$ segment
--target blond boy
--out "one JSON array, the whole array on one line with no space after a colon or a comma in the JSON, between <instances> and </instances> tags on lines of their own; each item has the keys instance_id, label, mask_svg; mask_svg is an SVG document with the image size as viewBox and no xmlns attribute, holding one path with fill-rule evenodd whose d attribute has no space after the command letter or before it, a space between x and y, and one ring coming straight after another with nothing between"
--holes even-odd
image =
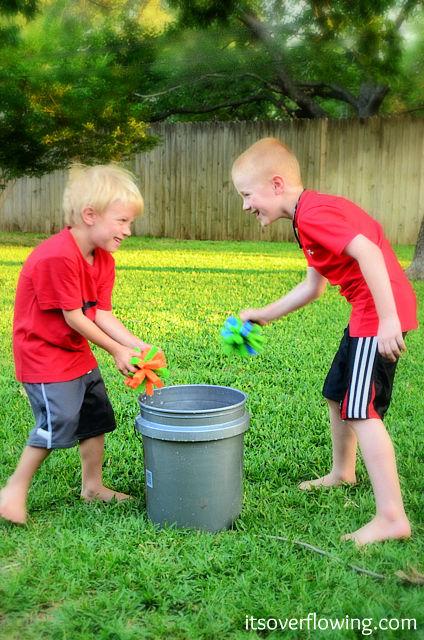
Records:
<instances>
[{"instance_id":1,"label":"blond boy","mask_svg":"<svg viewBox=\"0 0 424 640\"><path fill-rule=\"evenodd\" d=\"M79 442L82 470L81 496L86 500L124 500L130 497L102 485L102 465L105 433L113 431L116 427L114 415L96 360L89 346L89 340L111 354L119 371L124 374L135 370L130 361L136 347L143 347L145 343L131 333L112 313L111 299L115 272L112 254L131 233L131 224L143 210L143 199L130 173L115 165L102 165L93 167L73 166L63 199L66 228L43 242L30 254L22 269L17 286L14 314L13 340L16 376L24 384L35 418L35 423L16 469L0 493L0 516L14 523L23 524L27 521L26 500L31 481L36 471L53 449L68 448Z\"/></svg>"},{"instance_id":2,"label":"blond boy","mask_svg":"<svg viewBox=\"0 0 424 640\"><path fill-rule=\"evenodd\" d=\"M382 420L389 405L397 360L405 348L404 333L417 327L416 304L414 293L378 223L355 204L341 197L327 195L303 188L298 161L289 148L275 138L265 138L252 145L233 164L232 175L235 186L243 200L243 209L252 212L263 227L281 218L291 218L294 231L308 264L305 280L282 298L262 308L243 310L240 317L263 325L282 317L316 299L324 292L327 282L340 286L340 292L352 306L350 320L325 382L323 392L328 402L332 435L333 455L332 469L326 476L299 484L301 489L356 482L355 468L357 443L360 447L373 489L376 503L376 516L357 531L342 536L361 544L393 538L408 538L411 532L409 522L404 510L393 446Z\"/></svg>"}]
</instances>

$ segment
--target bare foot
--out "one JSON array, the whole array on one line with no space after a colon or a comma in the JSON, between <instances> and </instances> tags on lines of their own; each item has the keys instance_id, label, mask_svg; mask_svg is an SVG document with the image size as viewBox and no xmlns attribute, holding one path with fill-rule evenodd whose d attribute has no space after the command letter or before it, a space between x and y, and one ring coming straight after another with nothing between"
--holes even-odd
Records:
<instances>
[{"instance_id":1,"label":"bare foot","mask_svg":"<svg viewBox=\"0 0 424 640\"><path fill-rule=\"evenodd\" d=\"M395 520L389 520L379 516L375 516L371 521L356 531L342 536L341 540L352 540L359 546L389 539L402 539L411 537L411 530L409 522L406 516Z\"/></svg>"},{"instance_id":2,"label":"bare foot","mask_svg":"<svg viewBox=\"0 0 424 640\"><path fill-rule=\"evenodd\" d=\"M99 500L109 502L113 500L122 501L127 500L132 498L130 495L115 491L104 486L102 486L96 489L83 489L81 492L81 496L85 501L89 502L95 500Z\"/></svg>"},{"instance_id":3,"label":"bare foot","mask_svg":"<svg viewBox=\"0 0 424 640\"><path fill-rule=\"evenodd\" d=\"M322 477L315 479L302 482L298 485L299 489L304 490L310 490L315 488L324 487L338 486L344 484L356 484L356 476L354 475L350 477L346 476L342 477L332 473L330 473Z\"/></svg>"},{"instance_id":4,"label":"bare foot","mask_svg":"<svg viewBox=\"0 0 424 640\"><path fill-rule=\"evenodd\" d=\"M26 501L26 494L22 495L22 492L17 490L10 486L6 485L0 493L0 517L15 524L25 525L27 520Z\"/></svg>"}]
</instances>

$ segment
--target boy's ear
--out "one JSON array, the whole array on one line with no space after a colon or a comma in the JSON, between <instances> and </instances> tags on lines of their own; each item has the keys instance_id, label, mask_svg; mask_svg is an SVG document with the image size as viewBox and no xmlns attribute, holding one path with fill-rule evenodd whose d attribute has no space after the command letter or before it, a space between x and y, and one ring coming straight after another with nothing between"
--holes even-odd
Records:
<instances>
[{"instance_id":1,"label":"boy's ear","mask_svg":"<svg viewBox=\"0 0 424 640\"><path fill-rule=\"evenodd\" d=\"M91 205L87 205L82 209L81 214L81 218L83 222L89 226L91 226L94 224L97 215L94 209Z\"/></svg>"},{"instance_id":2,"label":"boy's ear","mask_svg":"<svg viewBox=\"0 0 424 640\"><path fill-rule=\"evenodd\" d=\"M281 175L274 175L272 179L272 184L274 192L276 195L280 195L284 192L285 188L285 182Z\"/></svg>"}]
</instances>

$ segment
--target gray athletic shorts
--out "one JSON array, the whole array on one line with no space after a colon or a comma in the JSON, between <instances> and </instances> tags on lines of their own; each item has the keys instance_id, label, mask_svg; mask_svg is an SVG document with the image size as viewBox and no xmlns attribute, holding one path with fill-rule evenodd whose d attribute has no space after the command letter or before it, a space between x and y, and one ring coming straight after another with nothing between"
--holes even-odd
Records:
<instances>
[{"instance_id":1,"label":"gray athletic shorts","mask_svg":"<svg viewBox=\"0 0 424 640\"><path fill-rule=\"evenodd\" d=\"M34 415L36 423L29 435L27 444L34 447L51 449L70 448L80 441L112 431L116 428L114 413L98 368L84 375L71 381L55 383L24 383L24 387L27 393Z\"/></svg>"}]
</instances>

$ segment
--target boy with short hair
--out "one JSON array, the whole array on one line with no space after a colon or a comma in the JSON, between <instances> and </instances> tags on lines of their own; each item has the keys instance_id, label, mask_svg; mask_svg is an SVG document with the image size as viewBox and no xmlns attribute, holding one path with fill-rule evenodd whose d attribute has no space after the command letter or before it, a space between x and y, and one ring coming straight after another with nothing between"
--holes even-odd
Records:
<instances>
[{"instance_id":1,"label":"boy with short hair","mask_svg":"<svg viewBox=\"0 0 424 640\"><path fill-rule=\"evenodd\" d=\"M0 493L0 516L14 523L24 524L27 518L26 501L32 477L53 449L73 447L79 441L82 469L82 497L86 500L124 500L130 497L105 487L102 480L102 465L105 433L113 431L116 426L113 411L88 340L111 353L119 371L125 375L136 370L129 361L136 355L134 348L143 348L146 344L130 332L112 313L111 299L115 273L112 254L131 233L130 227L136 216L143 212L144 202L132 175L119 166L111 164L88 167L77 165L72 168L63 199L66 227L36 247L25 262L18 281L14 313L13 341L16 377L24 384L36 421L16 469Z\"/></svg>"},{"instance_id":2,"label":"boy with short hair","mask_svg":"<svg viewBox=\"0 0 424 640\"><path fill-rule=\"evenodd\" d=\"M282 298L262 308L242 310L240 317L263 325L282 317L314 300L322 294L328 282L340 286L340 292L352 306L350 321L325 382L323 392L329 406L333 451L333 465L329 475L299 484L301 489L356 482L355 470L357 442L360 447L371 482L376 502L376 515L370 522L358 530L342 537L363 544L393 538L408 538L411 532L409 522L404 510L393 446L382 420L389 405L397 360L405 349L404 332L417 328L416 303L414 292L383 233L381 225L353 203L341 197L323 194L303 187L298 161L289 148L275 138L264 138L251 146L235 161L232 171L233 182L243 201L243 209L254 213L263 227L281 218L291 218L296 237L308 263L306 279Z\"/></svg>"}]
</instances>

